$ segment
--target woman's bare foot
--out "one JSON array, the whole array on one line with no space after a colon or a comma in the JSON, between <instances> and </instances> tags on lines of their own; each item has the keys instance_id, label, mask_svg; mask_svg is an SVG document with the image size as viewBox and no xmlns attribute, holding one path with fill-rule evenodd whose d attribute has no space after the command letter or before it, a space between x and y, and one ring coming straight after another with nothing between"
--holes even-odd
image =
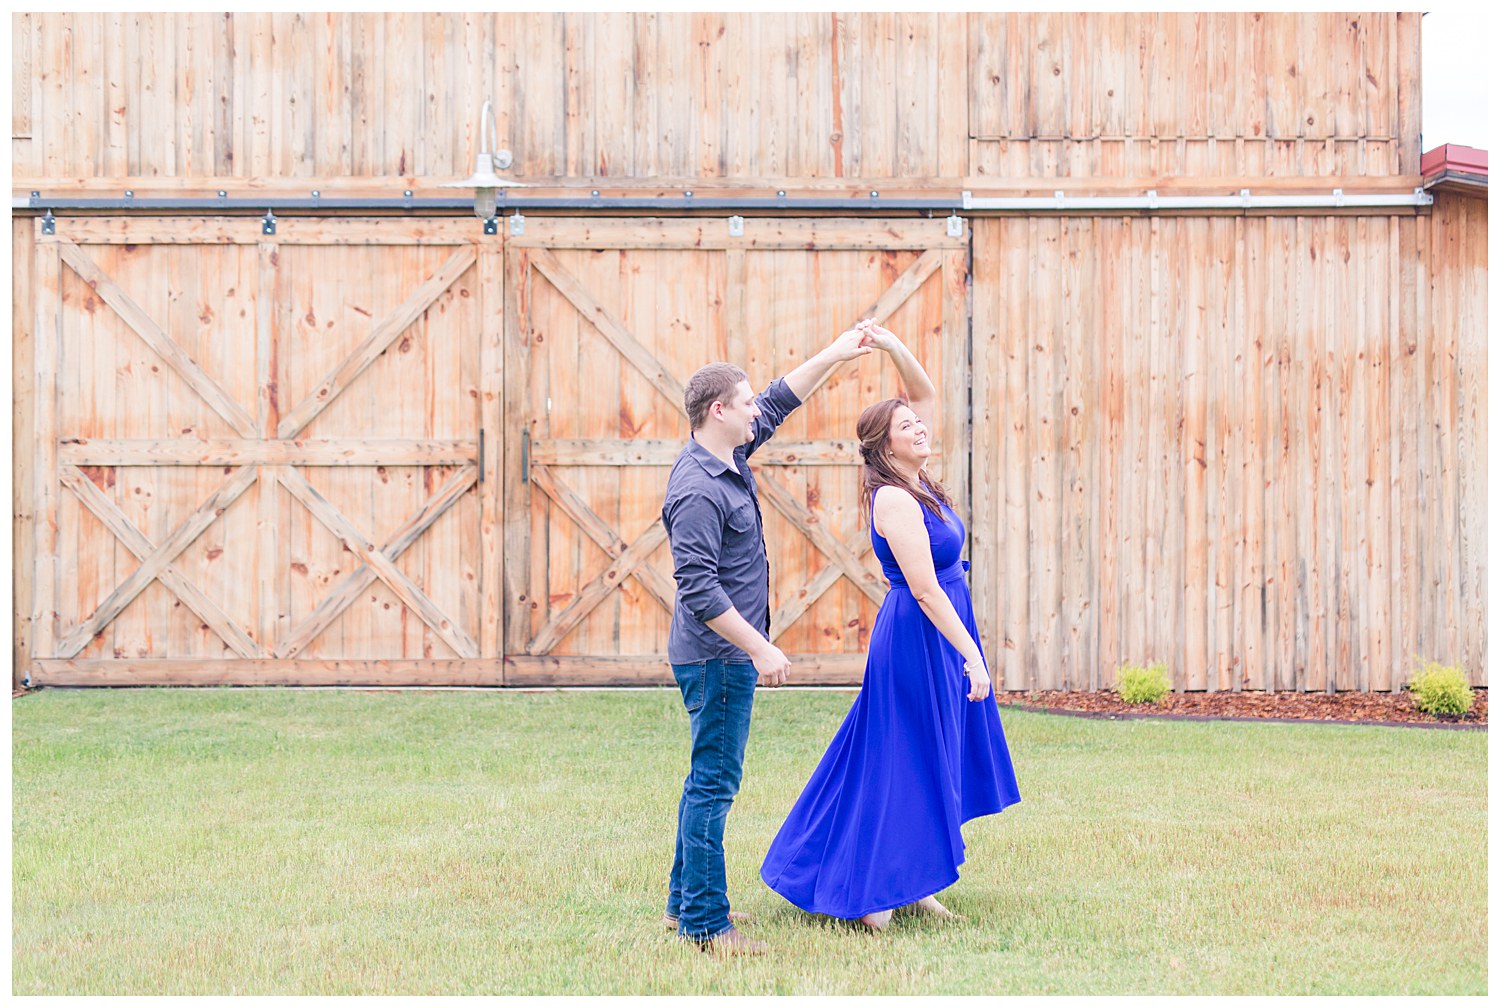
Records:
<instances>
[{"instance_id":1,"label":"woman's bare foot","mask_svg":"<svg viewBox=\"0 0 1500 1008\"><path fill-rule=\"evenodd\" d=\"M890 921L892 914L891 909L879 912L868 914L858 920L867 927L874 931L883 931Z\"/></svg>"},{"instance_id":2,"label":"woman's bare foot","mask_svg":"<svg viewBox=\"0 0 1500 1008\"><path fill-rule=\"evenodd\" d=\"M935 896L928 896L911 905L914 911L943 919L956 919L956 916L938 901Z\"/></svg>"}]
</instances>

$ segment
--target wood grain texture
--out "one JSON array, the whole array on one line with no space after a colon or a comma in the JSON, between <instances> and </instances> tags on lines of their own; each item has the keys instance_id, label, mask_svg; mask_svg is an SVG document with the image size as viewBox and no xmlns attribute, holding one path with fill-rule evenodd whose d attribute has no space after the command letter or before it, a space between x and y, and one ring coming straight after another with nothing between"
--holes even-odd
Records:
<instances>
[{"instance_id":1,"label":"wood grain texture","mask_svg":"<svg viewBox=\"0 0 1500 1008\"><path fill-rule=\"evenodd\" d=\"M1227 174L1316 175L1417 171L1420 118L1419 14L971 13L716 14L702 13L335 13L133 14L36 12L13 17L13 136L13 172L19 177L232 175L311 180L343 176L466 176L472 167L479 106L494 99L502 145L516 154L515 174L524 179L699 178L915 178L1108 176L1140 166L1159 176L1201 174L1213 166Z\"/></svg>"},{"instance_id":2,"label":"wood grain texture","mask_svg":"<svg viewBox=\"0 0 1500 1008\"><path fill-rule=\"evenodd\" d=\"M1359 690L1399 688L1417 655L1466 665L1472 682L1485 681L1480 593L1479 510L1484 379L1474 324L1485 313L1482 202L1454 200L1428 218L1095 220L1092 224L1017 219L975 221L975 360L991 357L984 333L996 331L1000 351L991 366L1004 411L980 409L986 379L975 375L976 473L991 470L993 492L1004 495L1002 556L988 618L1005 628L1006 688L1043 688L1054 683L1110 685L1119 662L1169 661L1177 689ZM1066 500L1078 469L1094 474L1082 505ZM1092 623L1073 600L1082 591L1101 615Z\"/></svg>"}]
</instances>

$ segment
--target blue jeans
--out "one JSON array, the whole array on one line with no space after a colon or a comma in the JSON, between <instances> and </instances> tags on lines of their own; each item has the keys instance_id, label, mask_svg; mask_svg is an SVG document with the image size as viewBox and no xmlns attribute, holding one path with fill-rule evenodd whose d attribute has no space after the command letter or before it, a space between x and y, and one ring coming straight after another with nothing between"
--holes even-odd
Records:
<instances>
[{"instance_id":1,"label":"blue jeans","mask_svg":"<svg viewBox=\"0 0 1500 1008\"><path fill-rule=\"evenodd\" d=\"M689 716L692 743L691 764L679 804L676 849L670 876L666 913L679 919L679 935L703 942L730 930L723 838L728 811L739 789L757 676L752 663L713 661L671 666Z\"/></svg>"}]
</instances>

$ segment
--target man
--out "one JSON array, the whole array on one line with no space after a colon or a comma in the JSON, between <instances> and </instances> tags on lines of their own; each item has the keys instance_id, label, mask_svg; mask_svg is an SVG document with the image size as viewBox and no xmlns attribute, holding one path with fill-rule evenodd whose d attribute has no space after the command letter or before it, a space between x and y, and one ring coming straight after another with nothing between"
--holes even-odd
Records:
<instances>
[{"instance_id":1,"label":"man","mask_svg":"<svg viewBox=\"0 0 1500 1008\"><path fill-rule=\"evenodd\" d=\"M662 516L673 556L677 593L668 646L669 658L690 719L693 756L679 806L678 832L665 919L681 936L718 955L762 954L767 947L742 935L733 924L744 917L730 912L722 840L728 811L738 790L756 683L773 687L785 684L791 668L787 657L769 641L769 573L755 479L747 460L836 366L873 351L853 329L756 396L743 370L727 362L705 365L688 380L684 399L692 433L669 475Z\"/></svg>"}]
</instances>

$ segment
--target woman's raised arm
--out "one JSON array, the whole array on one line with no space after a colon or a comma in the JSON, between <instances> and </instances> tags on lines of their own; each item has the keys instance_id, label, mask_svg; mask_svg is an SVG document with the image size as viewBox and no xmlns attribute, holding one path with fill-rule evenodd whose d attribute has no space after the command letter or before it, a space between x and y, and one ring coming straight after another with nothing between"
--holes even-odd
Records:
<instances>
[{"instance_id":1,"label":"woman's raised arm","mask_svg":"<svg viewBox=\"0 0 1500 1008\"><path fill-rule=\"evenodd\" d=\"M937 392L925 370L908 348L891 331L870 320L858 324L867 335L868 344L886 352L891 357L907 395L908 405L928 429L932 437L938 437L938 407Z\"/></svg>"}]
</instances>

